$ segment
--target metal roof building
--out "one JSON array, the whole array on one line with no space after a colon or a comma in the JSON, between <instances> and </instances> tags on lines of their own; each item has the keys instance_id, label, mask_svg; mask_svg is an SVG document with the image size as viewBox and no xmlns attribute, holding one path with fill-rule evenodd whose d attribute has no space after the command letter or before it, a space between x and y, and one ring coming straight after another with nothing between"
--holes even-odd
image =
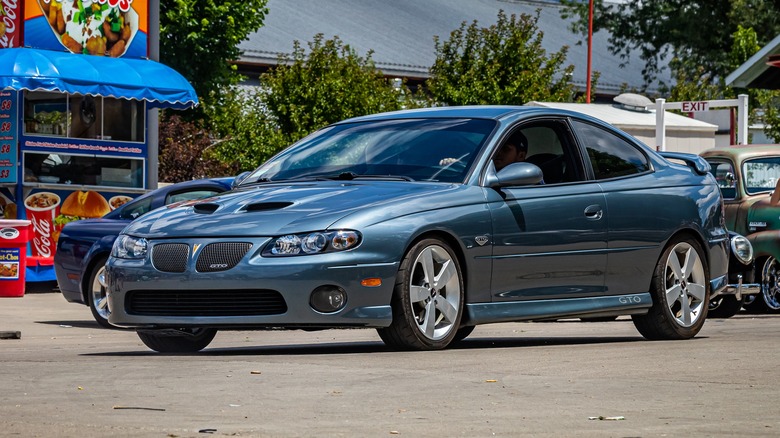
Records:
<instances>
[{"instance_id":1,"label":"metal roof building","mask_svg":"<svg viewBox=\"0 0 780 438\"><path fill-rule=\"evenodd\" d=\"M360 0L329 0L325 1L303 0L269 0L264 26L239 45L242 55L237 63L240 71L251 77L277 63L280 54L293 52L293 41L299 41L304 49L315 35L321 33L328 39L337 36L363 57L372 50L372 59L385 76L407 78L410 83L420 83L426 79L435 60L434 35L444 41L465 21L469 26L475 19L480 27L487 27L496 23L499 10L503 10L507 16L525 14L535 15L539 11L538 27L543 33L543 45L548 54L559 51L563 46L568 46L569 50L565 65L574 64L573 83L581 90L585 90L587 71L587 38L569 31L570 22L561 18L561 6L556 1L526 0ZM644 63L637 57L622 60L608 51L608 33L599 32L594 35L592 69L601 74L595 90L598 95L609 98L627 90L636 90L653 95L657 90L657 83L645 88L641 73Z\"/></svg>"}]
</instances>

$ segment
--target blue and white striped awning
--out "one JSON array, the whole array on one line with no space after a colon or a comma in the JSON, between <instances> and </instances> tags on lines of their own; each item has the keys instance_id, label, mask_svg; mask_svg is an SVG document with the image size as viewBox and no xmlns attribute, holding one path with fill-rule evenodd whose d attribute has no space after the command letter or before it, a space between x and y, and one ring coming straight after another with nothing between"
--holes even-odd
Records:
<instances>
[{"instance_id":1,"label":"blue and white striped awning","mask_svg":"<svg viewBox=\"0 0 780 438\"><path fill-rule=\"evenodd\" d=\"M148 107L184 109L198 105L198 98L190 83L180 74L171 68L158 62L143 59L121 58L114 58L27 48L10 48L0 50L0 89L28 90L33 91L57 91L66 93L140 100L147 102Z\"/></svg>"}]
</instances>

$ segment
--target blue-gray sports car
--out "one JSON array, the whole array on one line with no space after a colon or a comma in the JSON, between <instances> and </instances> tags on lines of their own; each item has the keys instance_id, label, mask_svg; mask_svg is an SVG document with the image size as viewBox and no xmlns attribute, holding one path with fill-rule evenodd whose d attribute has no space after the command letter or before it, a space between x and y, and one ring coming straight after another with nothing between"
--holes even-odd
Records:
<instances>
[{"instance_id":1,"label":"blue-gray sports car","mask_svg":"<svg viewBox=\"0 0 780 438\"><path fill-rule=\"evenodd\" d=\"M160 352L195 352L207 347L218 331L276 327L310 329L371 326L392 349L439 350L465 338L477 324L569 318L601 318L629 314L640 334L649 339L686 339L697 335L706 319L709 299L726 288L729 247L720 192L706 162L694 155L666 153L666 158L625 133L596 119L570 111L528 107L484 106L410 110L354 118L328 126L295 143L259 167L229 192L151 212L130 224L116 240L106 266L111 324L135 329L146 346Z\"/></svg>"},{"instance_id":2,"label":"blue-gray sports car","mask_svg":"<svg viewBox=\"0 0 780 438\"><path fill-rule=\"evenodd\" d=\"M106 292L102 278L105 263L110 253L114 241L125 226L135 219L157 208L174 203L209 196L230 190L235 178L231 177L200 179L167 185L140 196L122 205L101 218L80 220L68 223L63 228L58 239L58 249L54 256L54 267L59 288L65 299L69 302L84 304L90 307L94 319L102 327L112 327L108 322L109 309L107 305Z\"/></svg>"}]
</instances>

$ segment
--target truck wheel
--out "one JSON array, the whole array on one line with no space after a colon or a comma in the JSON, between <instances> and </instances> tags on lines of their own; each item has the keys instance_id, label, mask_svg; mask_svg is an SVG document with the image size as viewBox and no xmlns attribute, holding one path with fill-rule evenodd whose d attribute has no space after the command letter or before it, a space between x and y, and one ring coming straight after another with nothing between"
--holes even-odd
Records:
<instances>
[{"instance_id":1,"label":"truck wheel","mask_svg":"<svg viewBox=\"0 0 780 438\"><path fill-rule=\"evenodd\" d=\"M217 329L201 328L193 329L172 329L150 330L141 330L137 331L137 335L146 346L155 351L162 353L190 353L197 352L208 346L217 333Z\"/></svg>"},{"instance_id":2,"label":"truck wheel","mask_svg":"<svg viewBox=\"0 0 780 438\"><path fill-rule=\"evenodd\" d=\"M769 256L761 269L761 293L756 301L762 302L766 310L772 313L780 312L780 264L776 258Z\"/></svg>"},{"instance_id":3,"label":"truck wheel","mask_svg":"<svg viewBox=\"0 0 780 438\"><path fill-rule=\"evenodd\" d=\"M708 314L708 318L729 318L737 314L741 309L745 300L744 296L738 301L734 295L723 295L710 300Z\"/></svg>"},{"instance_id":4,"label":"truck wheel","mask_svg":"<svg viewBox=\"0 0 780 438\"><path fill-rule=\"evenodd\" d=\"M706 319L710 292L708 268L700 246L695 240L688 238L679 238L669 243L658 262L650 286L653 304L646 315L632 315L632 319L638 331L647 339L654 340L688 339L694 337L701 329Z\"/></svg>"}]
</instances>

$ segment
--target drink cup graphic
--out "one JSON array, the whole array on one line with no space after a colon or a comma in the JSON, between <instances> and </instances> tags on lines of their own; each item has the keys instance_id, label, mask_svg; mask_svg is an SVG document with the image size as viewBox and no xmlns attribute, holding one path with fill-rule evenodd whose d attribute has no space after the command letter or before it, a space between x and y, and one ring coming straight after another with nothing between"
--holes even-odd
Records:
<instances>
[{"instance_id":1,"label":"drink cup graphic","mask_svg":"<svg viewBox=\"0 0 780 438\"><path fill-rule=\"evenodd\" d=\"M27 218L31 221L32 228L31 251L32 256L52 257L56 249L55 217L59 214L59 208L61 200L57 194L49 192L39 192L28 196L25 200L25 206L27 214Z\"/></svg>"}]
</instances>

